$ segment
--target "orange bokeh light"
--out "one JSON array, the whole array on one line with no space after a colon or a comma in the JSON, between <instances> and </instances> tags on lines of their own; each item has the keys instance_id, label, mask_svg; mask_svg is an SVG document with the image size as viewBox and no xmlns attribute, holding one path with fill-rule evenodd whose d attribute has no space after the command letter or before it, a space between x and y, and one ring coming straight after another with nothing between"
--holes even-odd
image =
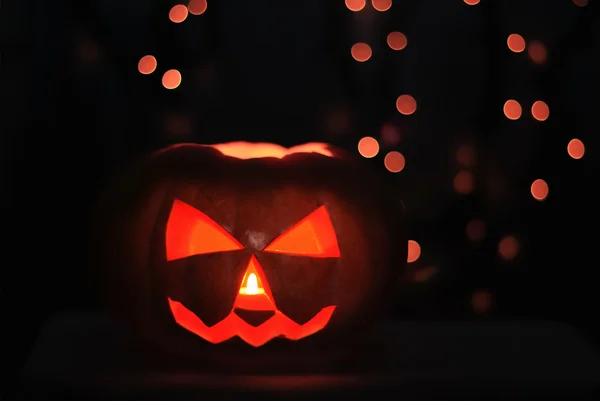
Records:
<instances>
[{"instance_id":1,"label":"orange bokeh light","mask_svg":"<svg viewBox=\"0 0 600 401\"><path fill-rule=\"evenodd\" d=\"M576 6L580 7L584 7L588 5L588 0L573 0L573 2Z\"/></svg>"},{"instance_id":2,"label":"orange bokeh light","mask_svg":"<svg viewBox=\"0 0 600 401\"><path fill-rule=\"evenodd\" d=\"M476 161L476 154L475 150L473 146L469 144L462 144L458 149L456 153L456 160L462 165L466 167L473 167Z\"/></svg>"},{"instance_id":3,"label":"orange bokeh light","mask_svg":"<svg viewBox=\"0 0 600 401\"><path fill-rule=\"evenodd\" d=\"M547 197L549 192L549 188L548 185L545 180L541 179L537 179L532 183L531 188L531 193L534 198L535 199L541 201L545 200Z\"/></svg>"},{"instance_id":4,"label":"orange bokeh light","mask_svg":"<svg viewBox=\"0 0 600 401\"><path fill-rule=\"evenodd\" d=\"M351 11L357 12L363 9L366 5L366 0L345 0L345 4L347 8Z\"/></svg>"},{"instance_id":5,"label":"orange bokeh light","mask_svg":"<svg viewBox=\"0 0 600 401\"><path fill-rule=\"evenodd\" d=\"M473 6L473 5L477 5L480 1L481 0L464 0L464 2L465 4Z\"/></svg>"},{"instance_id":6,"label":"orange bokeh light","mask_svg":"<svg viewBox=\"0 0 600 401\"><path fill-rule=\"evenodd\" d=\"M405 166L405 159L403 155L399 152L395 151L391 151L385 156L384 160L384 164L387 170L391 172L395 173L399 172L403 170Z\"/></svg>"},{"instance_id":7,"label":"orange bokeh light","mask_svg":"<svg viewBox=\"0 0 600 401\"><path fill-rule=\"evenodd\" d=\"M524 51L526 46L526 43L524 39L521 35L513 33L509 35L507 40L507 44L510 50L516 53L519 53Z\"/></svg>"},{"instance_id":8,"label":"orange bokeh light","mask_svg":"<svg viewBox=\"0 0 600 401\"><path fill-rule=\"evenodd\" d=\"M169 18L172 22L176 23L180 23L182 22L187 18L188 14L188 8L182 4L178 4L178 5L173 6L169 12Z\"/></svg>"},{"instance_id":9,"label":"orange bokeh light","mask_svg":"<svg viewBox=\"0 0 600 401\"><path fill-rule=\"evenodd\" d=\"M357 43L351 47L351 54L353 58L357 61L362 62L369 60L372 54L372 52L371 48L368 44L364 43Z\"/></svg>"},{"instance_id":10,"label":"orange bokeh light","mask_svg":"<svg viewBox=\"0 0 600 401\"><path fill-rule=\"evenodd\" d=\"M409 240L408 243L408 247L407 262L410 263L414 262L419 259L419 258L421 254L421 247L418 242L417 242L413 240Z\"/></svg>"},{"instance_id":11,"label":"orange bokeh light","mask_svg":"<svg viewBox=\"0 0 600 401\"><path fill-rule=\"evenodd\" d=\"M489 291L485 289L476 290L472 295L471 303L473 308L476 313L483 313L487 312L491 309L492 303L492 297Z\"/></svg>"},{"instance_id":12,"label":"orange bokeh light","mask_svg":"<svg viewBox=\"0 0 600 401\"><path fill-rule=\"evenodd\" d=\"M514 260L517 256L519 252L519 243L515 236L510 235L502 238L498 245L498 252L501 258L507 260Z\"/></svg>"},{"instance_id":13,"label":"orange bokeh light","mask_svg":"<svg viewBox=\"0 0 600 401\"><path fill-rule=\"evenodd\" d=\"M574 159L581 159L584 155L585 151L585 147L582 141L576 138L573 138L568 144L567 149L569 156L573 158Z\"/></svg>"},{"instance_id":14,"label":"orange bokeh light","mask_svg":"<svg viewBox=\"0 0 600 401\"><path fill-rule=\"evenodd\" d=\"M381 12L386 11L390 9L392 5L392 0L372 0L372 5L374 9Z\"/></svg>"},{"instance_id":15,"label":"orange bokeh light","mask_svg":"<svg viewBox=\"0 0 600 401\"><path fill-rule=\"evenodd\" d=\"M141 58L138 63L138 71L142 74L147 75L152 73L156 70L157 66L157 61L155 57L151 55L146 55Z\"/></svg>"},{"instance_id":16,"label":"orange bokeh light","mask_svg":"<svg viewBox=\"0 0 600 401\"><path fill-rule=\"evenodd\" d=\"M547 56L547 50L544 44L539 41L535 40L531 41L528 47L528 54L530 58L533 62L537 64L542 64L546 62Z\"/></svg>"},{"instance_id":17,"label":"orange bokeh light","mask_svg":"<svg viewBox=\"0 0 600 401\"><path fill-rule=\"evenodd\" d=\"M415 99L410 95L405 94L398 97L396 101L396 107L399 112L404 115L411 115L416 111L417 107L417 103Z\"/></svg>"},{"instance_id":18,"label":"orange bokeh light","mask_svg":"<svg viewBox=\"0 0 600 401\"><path fill-rule=\"evenodd\" d=\"M162 78L162 85L167 89L174 89L178 87L181 83L182 79L181 73L177 70L176 69L172 69L165 72Z\"/></svg>"},{"instance_id":19,"label":"orange bokeh light","mask_svg":"<svg viewBox=\"0 0 600 401\"><path fill-rule=\"evenodd\" d=\"M545 102L541 101L535 101L532 106L531 111L533 118L539 121L546 121L548 118L550 113L548 105Z\"/></svg>"},{"instance_id":20,"label":"orange bokeh light","mask_svg":"<svg viewBox=\"0 0 600 401\"><path fill-rule=\"evenodd\" d=\"M453 181L453 187L456 192L463 195L470 194L473 190L474 185L474 181L473 174L469 171L461 171L456 174Z\"/></svg>"},{"instance_id":21,"label":"orange bokeh light","mask_svg":"<svg viewBox=\"0 0 600 401\"><path fill-rule=\"evenodd\" d=\"M517 120L521 117L522 113L522 108L520 104L515 100L509 100L505 102L503 109L504 113L507 118L511 120Z\"/></svg>"},{"instance_id":22,"label":"orange bokeh light","mask_svg":"<svg viewBox=\"0 0 600 401\"><path fill-rule=\"evenodd\" d=\"M187 7L190 14L196 15L200 15L204 13L207 9L207 1L205 0L190 0Z\"/></svg>"},{"instance_id":23,"label":"orange bokeh light","mask_svg":"<svg viewBox=\"0 0 600 401\"><path fill-rule=\"evenodd\" d=\"M434 266L428 266L423 268L417 269L413 272L413 280L416 282L421 283L425 282L435 275L437 273L438 269Z\"/></svg>"},{"instance_id":24,"label":"orange bokeh light","mask_svg":"<svg viewBox=\"0 0 600 401\"><path fill-rule=\"evenodd\" d=\"M481 241L484 237L486 232L486 228L485 224L482 220L478 219L474 219L469 221L466 227L466 234L469 240L476 242L477 241Z\"/></svg>"},{"instance_id":25,"label":"orange bokeh light","mask_svg":"<svg viewBox=\"0 0 600 401\"><path fill-rule=\"evenodd\" d=\"M372 158L376 156L379 152L380 147L378 141L374 138L368 136L361 139L358 144L358 150L361 155L366 158Z\"/></svg>"},{"instance_id":26,"label":"orange bokeh light","mask_svg":"<svg viewBox=\"0 0 600 401\"><path fill-rule=\"evenodd\" d=\"M405 35L403 33L399 32L391 32L387 37L387 43L390 48L394 50L400 50L404 49L407 45L407 39Z\"/></svg>"}]
</instances>

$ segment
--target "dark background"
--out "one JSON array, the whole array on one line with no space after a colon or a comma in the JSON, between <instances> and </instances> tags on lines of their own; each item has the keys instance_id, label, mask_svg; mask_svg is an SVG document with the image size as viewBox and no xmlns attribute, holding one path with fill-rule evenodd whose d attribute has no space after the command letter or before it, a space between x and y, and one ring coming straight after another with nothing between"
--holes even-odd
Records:
<instances>
[{"instance_id":1,"label":"dark background","mask_svg":"<svg viewBox=\"0 0 600 401\"><path fill-rule=\"evenodd\" d=\"M458 0L394 0L390 10L377 12L369 1L360 12L351 12L342 0L264 1L212 1L203 15L190 15L179 25L168 20L173 0L3 1L0 5L3 116L0 120L4 255L0 285L1 307L0 332L9 338L1 344L0 361L15 372L45 319L61 311L97 308L85 271L85 231L89 208L101 187L134 159L147 152L180 141L214 143L234 140L271 141L287 146L313 141L327 142L357 152L358 140L368 135L381 141L379 155L367 160L404 190L412 239L420 243L422 254L398 275L398 298L394 309L397 319L546 319L570 322L598 340L597 244L596 179L600 100L600 13L598 1L546 0L484 0L473 6ZM506 44L510 33L520 33L529 44L538 40L546 52L541 59L528 50L514 54ZM406 167L396 175L384 169L384 154L394 149L406 157ZM408 93L418 101L416 113L402 116L394 106L399 95ZM468 194L457 193L452 182L461 170L473 174L474 186ZM173 67L182 72L182 84L169 91L160 84L163 73ZM536 178L543 178L551 188L546 201L536 201L529 190ZM355 42L369 43L374 55L360 64L349 53ZM498 249L501 239L513 235L519 247L515 258L507 260ZM402 31L408 39L407 48L394 52L385 42L391 31ZM158 59L158 69L148 76L138 73L138 60L149 53ZM580 161L569 157L566 144L573 138L582 139L587 151ZM503 114L503 104L510 98L522 104L522 116L513 122ZM531 105L541 99L550 107L550 117L543 123L532 118ZM473 218L484 222L484 235L478 240L469 239L465 228ZM472 157L457 156L462 145L473 150Z\"/></svg>"}]
</instances>

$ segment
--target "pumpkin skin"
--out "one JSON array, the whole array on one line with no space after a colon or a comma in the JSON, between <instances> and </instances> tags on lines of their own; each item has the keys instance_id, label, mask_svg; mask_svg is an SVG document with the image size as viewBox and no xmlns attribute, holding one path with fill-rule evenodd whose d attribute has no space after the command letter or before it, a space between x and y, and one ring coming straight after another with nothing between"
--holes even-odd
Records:
<instances>
[{"instance_id":1,"label":"pumpkin skin","mask_svg":"<svg viewBox=\"0 0 600 401\"><path fill-rule=\"evenodd\" d=\"M289 150L270 144L231 143L211 146L191 144L176 145L157 152L138 165L105 194L96 210L91 253L104 299L118 316L145 338L171 352L205 358L216 350L221 355L228 349L276 349L279 355L284 349L291 352L343 344L358 335L386 310L406 262L407 252L403 207L398 197L391 195L381 176L357 159L329 146L308 144ZM268 302L244 315L242 291L251 287L267 294Z\"/></svg>"}]
</instances>

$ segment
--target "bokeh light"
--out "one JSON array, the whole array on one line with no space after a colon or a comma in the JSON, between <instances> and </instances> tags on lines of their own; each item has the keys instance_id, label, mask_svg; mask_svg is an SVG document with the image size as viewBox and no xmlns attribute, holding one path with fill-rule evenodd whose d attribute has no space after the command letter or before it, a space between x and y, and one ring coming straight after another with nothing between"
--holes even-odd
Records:
<instances>
[{"instance_id":1,"label":"bokeh light","mask_svg":"<svg viewBox=\"0 0 600 401\"><path fill-rule=\"evenodd\" d=\"M415 99L410 95L405 94L398 97L396 101L396 107L399 112L404 115L411 115L416 111L417 107L417 103Z\"/></svg>"},{"instance_id":2,"label":"bokeh light","mask_svg":"<svg viewBox=\"0 0 600 401\"><path fill-rule=\"evenodd\" d=\"M187 18L188 14L188 8L182 4L178 4L178 5L173 6L169 12L169 18L172 22L176 23L180 23L182 22Z\"/></svg>"},{"instance_id":3,"label":"bokeh light","mask_svg":"<svg viewBox=\"0 0 600 401\"><path fill-rule=\"evenodd\" d=\"M573 2L576 6L580 7L584 7L588 5L588 0L573 0Z\"/></svg>"},{"instance_id":4,"label":"bokeh light","mask_svg":"<svg viewBox=\"0 0 600 401\"><path fill-rule=\"evenodd\" d=\"M165 72L162 78L162 85L167 89L173 89L177 88L181 84L182 78L181 74L178 70L174 69L172 69Z\"/></svg>"},{"instance_id":5,"label":"bokeh light","mask_svg":"<svg viewBox=\"0 0 600 401\"><path fill-rule=\"evenodd\" d=\"M405 158L400 152L396 151L391 151L384 157L384 164L386 169L394 174L403 170L405 166Z\"/></svg>"},{"instance_id":6,"label":"bokeh light","mask_svg":"<svg viewBox=\"0 0 600 401\"><path fill-rule=\"evenodd\" d=\"M190 14L195 15L200 15L207 11L207 1L205 0L190 0L187 7Z\"/></svg>"},{"instance_id":7,"label":"bokeh light","mask_svg":"<svg viewBox=\"0 0 600 401\"><path fill-rule=\"evenodd\" d=\"M491 308L492 304L492 297L490 293L487 289L480 289L475 291L472 295L471 302L473 309L476 313L484 313L488 312Z\"/></svg>"},{"instance_id":8,"label":"bokeh light","mask_svg":"<svg viewBox=\"0 0 600 401\"><path fill-rule=\"evenodd\" d=\"M475 150L473 146L469 144L462 144L457 150L456 155L456 159L458 163L465 167L473 167L476 162L476 154Z\"/></svg>"},{"instance_id":9,"label":"bokeh light","mask_svg":"<svg viewBox=\"0 0 600 401\"><path fill-rule=\"evenodd\" d=\"M378 141L374 138L368 136L361 139L358 144L358 150L361 155L366 158L372 158L376 156L379 152L380 147Z\"/></svg>"},{"instance_id":10,"label":"bokeh light","mask_svg":"<svg viewBox=\"0 0 600 401\"><path fill-rule=\"evenodd\" d=\"M408 248L407 261L408 263L412 263L418 260L421 255L421 247L417 241L413 240L409 240L408 243Z\"/></svg>"},{"instance_id":11,"label":"bokeh light","mask_svg":"<svg viewBox=\"0 0 600 401\"><path fill-rule=\"evenodd\" d=\"M521 117L522 113L522 108L520 104L515 100L511 99L511 100L506 101L503 108L504 113L507 118L511 120L517 120Z\"/></svg>"},{"instance_id":12,"label":"bokeh light","mask_svg":"<svg viewBox=\"0 0 600 401\"><path fill-rule=\"evenodd\" d=\"M574 159L581 159L584 155L585 151L585 147L582 141L576 138L574 138L568 143L567 147L568 155Z\"/></svg>"},{"instance_id":13,"label":"bokeh light","mask_svg":"<svg viewBox=\"0 0 600 401\"><path fill-rule=\"evenodd\" d=\"M141 58L138 63L138 70L141 74L148 75L152 73L156 70L157 66L157 61L155 57L151 55L146 55Z\"/></svg>"},{"instance_id":14,"label":"bokeh light","mask_svg":"<svg viewBox=\"0 0 600 401\"><path fill-rule=\"evenodd\" d=\"M381 139L383 143L387 146L392 147L398 145L401 140L401 135L398 129L395 125L391 124L384 124L381 130Z\"/></svg>"},{"instance_id":15,"label":"bokeh light","mask_svg":"<svg viewBox=\"0 0 600 401\"><path fill-rule=\"evenodd\" d=\"M407 45L407 39L405 35L403 33L395 31L396 32L391 32L387 37L387 43L389 47L393 50L397 50L396 51L404 49Z\"/></svg>"},{"instance_id":16,"label":"bokeh light","mask_svg":"<svg viewBox=\"0 0 600 401\"><path fill-rule=\"evenodd\" d=\"M464 195L471 193L473 190L474 185L474 181L473 174L469 171L459 171L455 176L453 182L453 187L455 191L459 194Z\"/></svg>"},{"instance_id":17,"label":"bokeh light","mask_svg":"<svg viewBox=\"0 0 600 401\"><path fill-rule=\"evenodd\" d=\"M537 40L533 40L535 41L531 41L528 47L528 53L529 57L534 63L539 64L544 64L547 59L547 51L545 45L541 42Z\"/></svg>"},{"instance_id":18,"label":"bokeh light","mask_svg":"<svg viewBox=\"0 0 600 401\"><path fill-rule=\"evenodd\" d=\"M548 185L545 180L541 179L537 179L532 183L531 188L531 193L534 198L535 199L541 201L545 200L547 197L549 192L549 188Z\"/></svg>"},{"instance_id":19,"label":"bokeh light","mask_svg":"<svg viewBox=\"0 0 600 401\"><path fill-rule=\"evenodd\" d=\"M545 102L537 100L539 101L534 102L532 106L531 111L533 118L539 121L546 121L548 118L550 113L548 105Z\"/></svg>"},{"instance_id":20,"label":"bokeh light","mask_svg":"<svg viewBox=\"0 0 600 401\"><path fill-rule=\"evenodd\" d=\"M516 53L520 53L524 51L526 46L526 43L524 39L521 35L514 33L508 36L507 42L508 48L512 51Z\"/></svg>"},{"instance_id":21,"label":"bokeh light","mask_svg":"<svg viewBox=\"0 0 600 401\"><path fill-rule=\"evenodd\" d=\"M501 258L505 260L510 261L514 260L517 256L519 252L519 243L516 237L512 235L502 237L498 245L498 252Z\"/></svg>"},{"instance_id":22,"label":"bokeh light","mask_svg":"<svg viewBox=\"0 0 600 401\"><path fill-rule=\"evenodd\" d=\"M473 6L473 5L477 5L480 1L481 0L464 0L464 2L465 4Z\"/></svg>"},{"instance_id":23,"label":"bokeh light","mask_svg":"<svg viewBox=\"0 0 600 401\"><path fill-rule=\"evenodd\" d=\"M421 283L425 282L429 280L437 273L438 269L434 266L428 266L421 268L417 269L413 272L412 277L414 282Z\"/></svg>"},{"instance_id":24,"label":"bokeh light","mask_svg":"<svg viewBox=\"0 0 600 401\"><path fill-rule=\"evenodd\" d=\"M352 46L351 50L351 54L354 59L359 62L364 62L370 59L372 52L371 48L368 44L364 43L360 42L362 43L357 43Z\"/></svg>"},{"instance_id":25,"label":"bokeh light","mask_svg":"<svg viewBox=\"0 0 600 401\"><path fill-rule=\"evenodd\" d=\"M366 0L345 0L345 4L347 8L351 11L357 12L363 9L366 5Z\"/></svg>"},{"instance_id":26,"label":"bokeh light","mask_svg":"<svg viewBox=\"0 0 600 401\"><path fill-rule=\"evenodd\" d=\"M474 242L478 242L482 240L485 236L486 230L486 226L484 221L479 219L472 219L467 223L466 228L466 235L468 239Z\"/></svg>"},{"instance_id":27,"label":"bokeh light","mask_svg":"<svg viewBox=\"0 0 600 401\"><path fill-rule=\"evenodd\" d=\"M372 0L372 5L374 9L381 12L386 11L390 9L392 5L392 0Z\"/></svg>"}]
</instances>

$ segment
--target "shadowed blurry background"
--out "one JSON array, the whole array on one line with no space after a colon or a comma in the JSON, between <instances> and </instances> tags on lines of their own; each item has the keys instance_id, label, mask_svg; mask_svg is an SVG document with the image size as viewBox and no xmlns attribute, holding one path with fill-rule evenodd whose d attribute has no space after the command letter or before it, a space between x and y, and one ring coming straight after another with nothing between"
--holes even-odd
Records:
<instances>
[{"instance_id":1,"label":"shadowed blurry background","mask_svg":"<svg viewBox=\"0 0 600 401\"><path fill-rule=\"evenodd\" d=\"M96 308L83 265L85 248L83 232L90 205L103 185L142 153L176 142L272 141L288 146L310 141L328 142L359 154L403 188L410 222L409 268L398 273L397 319L501 319L518 317L568 321L598 338L595 307L600 297L594 277L599 263L594 249L598 226L595 199L600 100L600 9L594 0L425 0L346 0L286 2L266 1L202 1L180 4L172 0L132 1L38 1L1 3L3 113L1 123L4 225L6 256L1 268L2 330L11 339L1 345L12 355L1 360L14 370L47 317L61 310Z\"/></svg>"}]
</instances>

